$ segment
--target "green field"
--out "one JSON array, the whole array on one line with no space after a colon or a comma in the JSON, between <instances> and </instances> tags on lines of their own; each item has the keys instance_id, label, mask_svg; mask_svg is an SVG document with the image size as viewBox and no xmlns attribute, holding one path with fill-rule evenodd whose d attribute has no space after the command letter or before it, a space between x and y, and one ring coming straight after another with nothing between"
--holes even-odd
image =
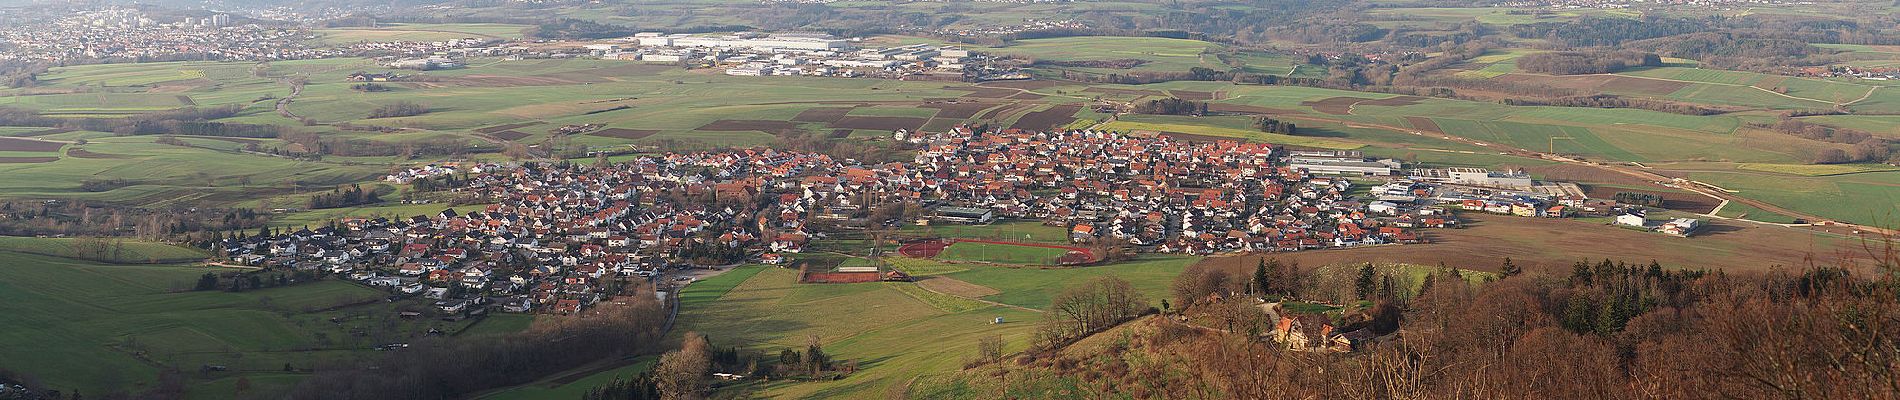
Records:
<instances>
[{"instance_id":1,"label":"green field","mask_svg":"<svg viewBox=\"0 0 1900 400\"><path fill-rule=\"evenodd\" d=\"M486 39L517 39L523 37L523 31L528 25L483 23L425 24L405 24L397 23L372 28L362 27L319 29L313 32L320 35L319 44L339 45L360 42L382 42L403 41L426 42L471 38Z\"/></svg>"},{"instance_id":2,"label":"green field","mask_svg":"<svg viewBox=\"0 0 1900 400\"><path fill-rule=\"evenodd\" d=\"M694 283L682 292L682 298L704 299L683 307L678 332L693 331L704 333L718 346L744 346L774 353L779 349L802 347L808 335L818 335L826 352L838 359L857 361L862 369L843 380L816 382L777 381L747 384L734 390L749 392L751 396L798 398L883 398L900 391L914 377L955 372L963 359L974 356L977 337L1002 334L1011 352L1027 347L1038 314L1034 312L988 305L956 312L945 311L942 297L918 298L913 283L795 284L795 270L762 267L734 286ZM1003 317L1008 323L992 326L991 318ZM733 271L714 279L742 276Z\"/></svg>"},{"instance_id":3,"label":"green field","mask_svg":"<svg viewBox=\"0 0 1900 400\"><path fill-rule=\"evenodd\" d=\"M954 261L966 261L988 263L1031 265L1056 265L1056 260L1068 252L1064 249L974 242L959 242L947 247L938 255L939 259Z\"/></svg>"},{"instance_id":4,"label":"green field","mask_svg":"<svg viewBox=\"0 0 1900 400\"><path fill-rule=\"evenodd\" d=\"M983 299L1013 305L1038 309L1046 308L1062 287L1099 276L1112 275L1128 281L1141 293L1158 306L1158 301L1168 296L1168 287L1176 274L1200 259L1196 257L1165 255L1147 255L1134 260L1097 266L1051 269L999 267L973 267L968 270L945 274L949 277L1002 291L998 294L983 297Z\"/></svg>"},{"instance_id":5,"label":"green field","mask_svg":"<svg viewBox=\"0 0 1900 400\"><path fill-rule=\"evenodd\" d=\"M185 291L209 268L174 266L112 266L59 258L0 251L0 315L6 315L8 329L0 330L0 359L8 360L8 368L37 377L51 389L103 395L116 390L137 391L154 383L161 368L173 367L194 372L185 375L191 398L234 398L230 385L239 377L250 378L255 393L278 393L293 385L300 376L282 373L285 365L308 369L321 363L374 355L371 345L408 340L433 327L453 332L468 322L401 321L393 314L406 303L381 302L384 293L352 283L327 281L237 293ZM201 365L227 365L233 372L201 374L195 372ZM304 311L367 302L335 311L313 312Z\"/></svg>"},{"instance_id":6,"label":"green field","mask_svg":"<svg viewBox=\"0 0 1900 400\"><path fill-rule=\"evenodd\" d=\"M119 240L108 239L89 244L83 243L88 240L69 238L51 238L0 236L0 252L10 252L83 259L112 263L174 263L200 261L211 255L203 251L169 244L133 240L129 239ZM103 244L104 257L100 257L96 250L88 246Z\"/></svg>"}]
</instances>

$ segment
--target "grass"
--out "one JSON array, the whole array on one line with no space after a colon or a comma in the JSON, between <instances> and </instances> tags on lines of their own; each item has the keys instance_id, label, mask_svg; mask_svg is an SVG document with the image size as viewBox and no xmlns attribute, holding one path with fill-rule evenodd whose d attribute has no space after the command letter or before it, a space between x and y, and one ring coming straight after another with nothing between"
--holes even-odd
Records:
<instances>
[{"instance_id":1,"label":"grass","mask_svg":"<svg viewBox=\"0 0 1900 400\"><path fill-rule=\"evenodd\" d=\"M1824 176L1871 172L1887 172L1900 170L1892 166L1883 164L1780 164L1742 163L1737 168L1744 170L1807 176Z\"/></svg>"},{"instance_id":2,"label":"grass","mask_svg":"<svg viewBox=\"0 0 1900 400\"><path fill-rule=\"evenodd\" d=\"M593 374L567 382L545 381L519 386L477 397L482 400L579 399L594 388L606 385L618 380L627 380L653 367L657 363L658 357L647 356L639 358L631 364L618 368Z\"/></svg>"},{"instance_id":3,"label":"grass","mask_svg":"<svg viewBox=\"0 0 1900 400\"><path fill-rule=\"evenodd\" d=\"M917 293L909 283L822 284L794 284L796 271L764 267L732 287L690 285L681 295L701 299L682 308L679 332L692 331L706 333L716 346L742 346L775 353L780 349L803 347L808 336L817 335L826 351L838 359L858 362L860 371L843 380L815 382L778 381L749 384L737 389L752 397L810 398L884 398L916 377L956 372L963 359L974 358L976 338L992 334L1003 335L1011 352L1026 347L1036 314L1028 311L986 305L982 307L951 306L944 302L919 300L938 297ZM997 316L1013 322L997 325L989 324ZM964 301L947 301L967 305Z\"/></svg>"},{"instance_id":4,"label":"grass","mask_svg":"<svg viewBox=\"0 0 1900 400\"><path fill-rule=\"evenodd\" d=\"M163 243L129 240L100 240L106 248L94 250L83 243L88 239L0 236L0 252L11 252L81 259L111 263L171 263L199 261L209 257L208 253L195 249ZM94 252L99 250L106 251L103 255Z\"/></svg>"},{"instance_id":5,"label":"grass","mask_svg":"<svg viewBox=\"0 0 1900 400\"><path fill-rule=\"evenodd\" d=\"M1168 286L1179 272L1200 259L1195 257L1164 255L1146 255L1135 260L1088 267L1045 269L990 266L974 267L969 270L946 274L959 280L996 289L1002 292L983 299L1018 306L1037 309L1046 309L1056 294L1065 286L1100 276L1112 275L1128 281L1152 303L1168 296Z\"/></svg>"},{"instance_id":6,"label":"grass","mask_svg":"<svg viewBox=\"0 0 1900 400\"><path fill-rule=\"evenodd\" d=\"M1064 249L972 242L958 242L944 249L937 258L944 260L1007 264L1032 265L1055 265L1055 260L1068 252Z\"/></svg>"},{"instance_id":7,"label":"grass","mask_svg":"<svg viewBox=\"0 0 1900 400\"><path fill-rule=\"evenodd\" d=\"M1796 218L1764 210L1754 206L1739 202L1730 202L1721 209L1716 215L1732 218L1739 218L1756 221L1771 223L1792 223L1796 222Z\"/></svg>"},{"instance_id":8,"label":"grass","mask_svg":"<svg viewBox=\"0 0 1900 400\"><path fill-rule=\"evenodd\" d=\"M1821 176L1775 175L1741 172L1706 171L1690 173L1689 178L1736 191L1738 195L1762 201L1795 211L1832 219L1872 224L1891 223L1900 215L1900 172L1874 172Z\"/></svg>"},{"instance_id":9,"label":"grass","mask_svg":"<svg viewBox=\"0 0 1900 400\"><path fill-rule=\"evenodd\" d=\"M907 225L901 229L902 233L948 238L993 239L1040 243L1061 244L1069 244L1068 231L1066 227L1045 225L1038 221L1020 220L1022 221L1000 221L985 225L970 225L952 224L923 226Z\"/></svg>"},{"instance_id":10,"label":"grass","mask_svg":"<svg viewBox=\"0 0 1900 400\"><path fill-rule=\"evenodd\" d=\"M1104 125L1103 129L1118 131L1141 131L1183 133L1197 135L1227 137L1242 140L1256 141L1294 146L1333 149L1355 149L1365 146L1360 144L1324 139L1262 132L1257 131L1231 128L1193 125L1116 121Z\"/></svg>"},{"instance_id":11,"label":"grass","mask_svg":"<svg viewBox=\"0 0 1900 400\"><path fill-rule=\"evenodd\" d=\"M8 329L0 329L0 356L12 370L39 378L51 389L97 393L136 389L153 384L161 367L193 371L203 365L225 365L238 372L184 375L193 397L227 397L231 391L207 391L240 376L273 382L269 387L286 388L297 378L280 374L284 364L307 368L326 362L369 356L371 344L414 337L431 328L456 331L461 325L436 321L406 321L395 318L397 304L381 302L382 292L347 282L325 281L237 293L182 291L210 268L176 266L117 266L60 258L0 251L0 315L6 315ZM367 301L373 303L323 312L302 311ZM365 338L349 334L356 328L368 333Z\"/></svg>"}]
</instances>

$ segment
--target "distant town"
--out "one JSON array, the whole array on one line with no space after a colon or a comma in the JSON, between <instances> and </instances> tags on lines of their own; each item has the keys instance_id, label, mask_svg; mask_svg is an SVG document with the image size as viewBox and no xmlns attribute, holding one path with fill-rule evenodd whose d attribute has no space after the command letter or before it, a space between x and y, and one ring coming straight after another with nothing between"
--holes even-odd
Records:
<instances>
[{"instance_id":1,"label":"distant town","mask_svg":"<svg viewBox=\"0 0 1900 400\"><path fill-rule=\"evenodd\" d=\"M1011 219L1067 228L1070 243L1131 251L1204 255L1231 252L1281 252L1427 242L1422 229L1461 227L1455 210L1544 218L1615 216L1617 222L1687 237L1699 224L1684 218L1659 224L1642 216L1645 207L1586 197L1574 184L1537 181L1521 173L1465 168L1405 170L1394 159L1369 160L1356 151L1314 151L1235 141L1190 142L1093 130L982 132L960 127L940 134L894 133L893 138L924 146L912 162L867 165L823 155L761 148L647 156L615 164L427 165L392 173L386 182L438 181L484 205L450 207L438 213L400 218L354 218L319 227L222 240L222 255L240 265L329 272L438 299L445 313L471 307L495 307L503 311L572 313L601 300L610 276L655 278L676 267L747 262L781 264L816 241L843 230L889 230L914 225L983 225Z\"/></svg>"}]
</instances>

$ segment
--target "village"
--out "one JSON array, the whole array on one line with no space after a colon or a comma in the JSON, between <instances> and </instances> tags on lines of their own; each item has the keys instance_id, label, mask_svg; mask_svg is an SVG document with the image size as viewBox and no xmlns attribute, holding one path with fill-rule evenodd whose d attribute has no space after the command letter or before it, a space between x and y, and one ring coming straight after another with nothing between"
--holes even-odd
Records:
<instances>
[{"instance_id":1,"label":"village","mask_svg":"<svg viewBox=\"0 0 1900 400\"><path fill-rule=\"evenodd\" d=\"M1357 152L1289 150L1275 145L1232 141L1192 142L1091 130L982 132L960 127L941 134L894 133L896 139L924 145L913 161L868 165L818 154L758 148L644 156L621 163L480 164L463 168L431 165L399 171L385 178L389 182L435 181L483 204L404 218L352 218L326 226L222 240L222 255L238 265L326 272L405 294L433 298L445 314L492 308L505 312L573 313L615 295L630 280L666 281L669 271L747 263L786 264L815 243L840 232L890 229L910 225L978 225L1018 219L1067 228L1069 242L1144 252L1192 254L1295 251L1427 242L1420 229L1460 227L1454 209L1547 218L1641 213L1642 208L1585 198L1570 184L1546 184L1516 173L1469 169L1413 170L1410 177L1371 167L1397 165L1392 160L1366 161ZM1694 229L1693 222L1676 221L1656 228L1683 235ZM1349 164L1370 169L1344 172L1319 166ZM1361 182L1376 175L1384 182L1366 189Z\"/></svg>"},{"instance_id":2,"label":"village","mask_svg":"<svg viewBox=\"0 0 1900 400\"><path fill-rule=\"evenodd\" d=\"M697 35L645 32L610 43L584 45L591 55L602 59L717 66L724 68L725 74L739 76L816 76L971 81L1025 79L1029 76L998 60L957 47L917 44L888 47L860 48L855 40L843 39L824 34L783 34L750 32L725 35Z\"/></svg>"}]
</instances>

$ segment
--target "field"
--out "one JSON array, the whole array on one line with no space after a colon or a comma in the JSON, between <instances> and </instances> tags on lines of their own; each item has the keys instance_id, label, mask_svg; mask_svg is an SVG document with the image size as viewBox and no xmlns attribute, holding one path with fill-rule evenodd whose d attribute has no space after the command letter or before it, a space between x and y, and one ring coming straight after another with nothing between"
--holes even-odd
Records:
<instances>
[{"instance_id":1,"label":"field","mask_svg":"<svg viewBox=\"0 0 1900 400\"><path fill-rule=\"evenodd\" d=\"M51 388L100 395L120 390L136 392L154 385L161 367L193 371L185 376L191 398L231 398L231 383L240 377L249 378L256 394L282 392L301 377L284 371L285 364L304 370L322 362L374 355L371 345L409 339L433 327L456 333L465 323L395 320L395 309L408 303L383 303L384 293L351 283L326 281L244 292L181 292L211 268L178 266L112 266L60 258L0 251L0 315L7 315L9 329L0 330L0 359L8 360L8 368L37 377ZM195 372L202 365L226 365L232 371L203 374ZM331 311L311 311L367 302Z\"/></svg>"},{"instance_id":2,"label":"field","mask_svg":"<svg viewBox=\"0 0 1900 400\"><path fill-rule=\"evenodd\" d=\"M422 72L429 82L395 83L396 91L371 93L352 91L342 77L351 71L382 72L370 60L338 59L249 64L200 62L102 65L54 68L34 94L0 89L0 102L60 116L232 104L246 107L232 122L275 124L337 136L392 144L410 140L459 139L481 144L508 141L570 148L612 148L627 144L668 144L677 148L766 145L790 130L842 136L868 144L887 143L889 128L941 130L959 123L985 122L1014 127L1088 126L1105 119L1104 128L1196 140L1234 139L1323 148L1350 148L1437 165L1494 167L1532 165L1545 162L1501 153L1506 147L1556 153L1589 160L1664 165L1674 162L1725 162L1719 172L1770 177L1790 170L1763 171L1759 165L1800 165L1830 146L1748 126L1772 118L1756 112L1695 116L1627 109L1507 106L1488 102L1409 97L1302 87L1236 85L1224 82L1174 82L1144 85L1089 84L1055 80L982 84L803 77L737 77L701 70L607 60L508 60L475 58L468 69ZM0 171L19 177L0 184L7 198L71 197L147 206L244 204L295 208L301 194L368 179L396 165L428 161L369 156L300 161L237 152L249 142L187 137L193 147L156 146L146 138L69 131L37 137L67 146L61 151L0 151ZM1467 67L1496 74L1489 79L1540 79L1599 91L1761 109L1830 108L1837 103L1877 111L1897 93L1858 82L1783 77L1672 66L1604 75L1554 78L1523 74L1508 64L1530 51L1526 45L1480 56ZM1192 67L1284 68L1292 62L1271 55L1235 52L1213 43L1161 38L1098 37L1025 40L989 51L1055 61L1144 59L1139 69L1179 72ZM1209 101L1215 115L1201 117L1125 115L1111 119L1088 108L1094 102L1133 103L1172 96ZM289 94L282 77L302 77L310 82L289 109L318 123L308 128L270 111L271 99ZM1885 115L1809 116L1817 122L1855 127L1900 137ZM422 102L433 111L413 117L366 119L368 109L398 101ZM1300 135L1265 134L1250 128L1248 120L1259 113L1299 125ZM557 137L548 130L582 122L607 126L593 134ZM398 132L374 134L340 131L328 125L342 123L400 127ZM100 192L79 191L79 182L89 179L125 179L127 185ZM426 29L500 36L505 27L444 25ZM1876 193L1852 190L1841 199L1879 202ZM1464 12L1421 9L1423 21ZM1900 183L1885 174L1860 177L1880 185ZM1507 14L1513 18L1573 18L1568 11L1539 16ZM7 128L0 135L28 135L44 129ZM254 144L277 149L286 143L265 139ZM915 38L879 37L894 44ZM384 28L424 30L420 25Z\"/></svg>"},{"instance_id":3,"label":"field","mask_svg":"<svg viewBox=\"0 0 1900 400\"><path fill-rule=\"evenodd\" d=\"M1060 265L1090 258L1086 250L1056 247L1045 245L1027 245L995 242L955 241L933 257L950 261L964 261L986 263L1030 265ZM1071 256L1078 253L1082 256Z\"/></svg>"},{"instance_id":4,"label":"field","mask_svg":"<svg viewBox=\"0 0 1900 400\"><path fill-rule=\"evenodd\" d=\"M1423 245L1382 246L1337 250L1326 250L1264 255L1301 266L1320 266L1347 263L1398 263L1434 266L1439 264L1481 271L1495 271L1507 256L1526 271L1562 274L1576 261L1598 262L1607 259L1639 263L1658 262L1667 268L1707 268L1762 271L1777 266L1791 267L1806 266L1809 261L1830 262L1845 257L1854 258L1865 257L1859 251L1859 238L1804 229L1762 225L1745 222L1714 220L1693 238L1681 238L1609 226L1604 222L1541 219L1462 213L1468 228L1428 230L1424 235L1434 243ZM1262 256L1210 257L1203 262L1230 268L1252 268Z\"/></svg>"},{"instance_id":5,"label":"field","mask_svg":"<svg viewBox=\"0 0 1900 400\"><path fill-rule=\"evenodd\" d=\"M398 23L375 27L360 27L321 29L313 31L320 36L317 43L335 45L359 42L382 42L401 41L430 42L469 38L488 39L498 39L502 38L517 39L522 37L522 30L529 27L525 25L480 23L446 24L406 24Z\"/></svg>"},{"instance_id":6,"label":"field","mask_svg":"<svg viewBox=\"0 0 1900 400\"><path fill-rule=\"evenodd\" d=\"M162 243L146 242L134 240L125 240L115 245L107 240L104 254L93 254L94 249L74 246L80 243L80 239L66 238L48 238L5 236L0 236L0 252L9 252L82 259L111 263L171 263L201 261L210 256L204 251Z\"/></svg>"},{"instance_id":7,"label":"field","mask_svg":"<svg viewBox=\"0 0 1900 400\"><path fill-rule=\"evenodd\" d=\"M977 337L992 334L1003 335L1012 352L1027 346L1037 316L1036 312L931 295L913 283L795 284L793 270L761 267L752 267L750 276L739 269L711 279L740 278L736 286L693 284L682 292L684 298L703 299L684 306L678 331L696 331L708 334L716 346L745 346L775 353L778 349L802 347L808 335L818 335L826 351L838 359L857 361L862 369L844 380L803 383L785 381L754 383L735 389L764 397L882 398L900 391L914 377L955 372L963 359L974 356ZM992 326L989 319L1002 317L1008 322Z\"/></svg>"}]
</instances>

